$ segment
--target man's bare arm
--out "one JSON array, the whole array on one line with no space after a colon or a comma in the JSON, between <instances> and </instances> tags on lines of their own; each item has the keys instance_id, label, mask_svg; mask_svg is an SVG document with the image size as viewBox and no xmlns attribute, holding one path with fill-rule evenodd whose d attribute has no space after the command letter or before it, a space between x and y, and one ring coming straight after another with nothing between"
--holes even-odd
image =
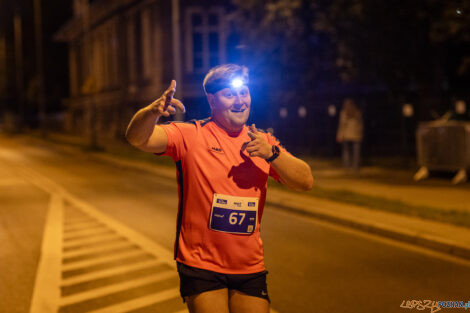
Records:
<instances>
[{"instance_id":1,"label":"man's bare arm","mask_svg":"<svg viewBox=\"0 0 470 313\"><path fill-rule=\"evenodd\" d=\"M279 174L281 182L288 187L295 190L310 190L313 186L314 179L313 178L310 167L307 163L287 153L281 153L271 164L278 174ZM272 156L272 146L265 140L263 135L256 129L255 125L251 125L248 134L252 140L246 145L246 150L252 157L257 156L266 159Z\"/></svg>"},{"instance_id":2,"label":"man's bare arm","mask_svg":"<svg viewBox=\"0 0 470 313\"><path fill-rule=\"evenodd\" d=\"M296 190L310 190L313 186L314 180L311 171L310 166L304 161L289 154L281 152L279 156L271 163L272 166L276 171L279 174L281 182L289 188Z\"/></svg>"},{"instance_id":3,"label":"man's bare arm","mask_svg":"<svg viewBox=\"0 0 470 313\"><path fill-rule=\"evenodd\" d=\"M176 86L176 82L173 80L168 88L161 97L146 107L139 110L133 117L127 128L126 137L129 143L143 151L157 153L165 152L168 142L167 136L164 130L156 124L161 116L167 117L171 114L175 114L177 108L183 112L185 111L183 104L178 100L173 98Z\"/></svg>"}]
</instances>

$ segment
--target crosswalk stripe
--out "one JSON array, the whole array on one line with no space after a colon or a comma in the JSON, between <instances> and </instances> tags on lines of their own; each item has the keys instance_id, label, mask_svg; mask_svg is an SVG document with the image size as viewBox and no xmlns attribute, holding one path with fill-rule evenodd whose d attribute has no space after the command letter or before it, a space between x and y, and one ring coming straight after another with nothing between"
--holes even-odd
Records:
<instances>
[{"instance_id":1,"label":"crosswalk stripe","mask_svg":"<svg viewBox=\"0 0 470 313\"><path fill-rule=\"evenodd\" d=\"M113 275L120 274L128 271L159 265L163 263L158 260L153 259L151 260L142 260L142 262L138 262L130 264L124 264L116 268L112 268L95 272L84 274L76 277L72 277L68 278L62 280L62 287L67 287L79 283L85 282L102 278L107 277Z\"/></svg>"},{"instance_id":2,"label":"crosswalk stripe","mask_svg":"<svg viewBox=\"0 0 470 313\"><path fill-rule=\"evenodd\" d=\"M70 305L71 304L87 300L91 298L95 298L116 292L123 291L135 287L141 286L149 283L153 283L157 282L173 277L177 276L177 273L173 271L166 271L164 272L158 273L148 276L121 283L99 288L68 296L62 297L60 300L60 306Z\"/></svg>"},{"instance_id":3,"label":"crosswalk stripe","mask_svg":"<svg viewBox=\"0 0 470 313\"><path fill-rule=\"evenodd\" d=\"M121 234L150 254L152 254L163 260L176 270L176 265L173 259L173 253L145 236L136 231L113 219L98 210L94 209L92 206L71 194L67 194L67 199L73 203L78 208L87 214L99 220L119 234Z\"/></svg>"},{"instance_id":4,"label":"crosswalk stripe","mask_svg":"<svg viewBox=\"0 0 470 313\"><path fill-rule=\"evenodd\" d=\"M124 248L132 245L133 244L127 241L119 241L117 242L112 242L107 244L103 246L94 246L74 251L69 251L63 252L63 257L66 258L74 257L87 254L90 253L99 252L105 250L105 249Z\"/></svg>"},{"instance_id":5,"label":"crosswalk stripe","mask_svg":"<svg viewBox=\"0 0 470 313\"><path fill-rule=\"evenodd\" d=\"M99 223L95 222L84 226L71 228L65 227L64 228L64 234L65 234L69 235L78 233L88 230L99 228L105 228L105 226Z\"/></svg>"},{"instance_id":6,"label":"crosswalk stripe","mask_svg":"<svg viewBox=\"0 0 470 313\"><path fill-rule=\"evenodd\" d=\"M109 233L104 234L98 238L93 237L87 238L85 238L81 240L75 240L71 242L64 242L63 247L65 249L73 248L74 247L81 246L98 242L107 240L113 238L120 239L118 238L123 238L117 234L113 232L109 232Z\"/></svg>"},{"instance_id":7,"label":"crosswalk stripe","mask_svg":"<svg viewBox=\"0 0 470 313\"><path fill-rule=\"evenodd\" d=\"M95 222L96 220L91 218L87 216L82 216L84 217L65 218L64 223L65 227L69 227L82 224L87 223Z\"/></svg>"},{"instance_id":8,"label":"crosswalk stripe","mask_svg":"<svg viewBox=\"0 0 470 313\"><path fill-rule=\"evenodd\" d=\"M83 229L90 228L99 225L103 225L97 221L93 220L88 221L83 223L77 224L70 226L66 226L64 223L64 233L69 233Z\"/></svg>"},{"instance_id":9,"label":"crosswalk stripe","mask_svg":"<svg viewBox=\"0 0 470 313\"><path fill-rule=\"evenodd\" d=\"M179 288L173 288L149 295L138 298L128 301L116 304L102 309L91 311L88 313L122 313L137 309L154 304L156 304L179 296Z\"/></svg>"},{"instance_id":10,"label":"crosswalk stripe","mask_svg":"<svg viewBox=\"0 0 470 313\"><path fill-rule=\"evenodd\" d=\"M109 229L103 229L103 230L92 233L82 235L78 236L72 236L64 237L64 241L68 243L72 242L76 242L85 239L95 238L95 239L108 234L115 233L113 230Z\"/></svg>"},{"instance_id":11,"label":"crosswalk stripe","mask_svg":"<svg viewBox=\"0 0 470 313\"><path fill-rule=\"evenodd\" d=\"M94 240L100 239L100 238L109 234L116 234L113 230L109 229L104 229L101 231L97 232L79 236L76 236L64 237L64 242L67 243L74 243L82 240L89 239L96 239Z\"/></svg>"},{"instance_id":12,"label":"crosswalk stripe","mask_svg":"<svg viewBox=\"0 0 470 313\"><path fill-rule=\"evenodd\" d=\"M104 233L110 231L110 229L104 226L100 226L99 228L86 229L69 234L65 234L63 238L64 238L65 241L71 241L75 239L87 236L92 236L98 234Z\"/></svg>"},{"instance_id":13,"label":"crosswalk stripe","mask_svg":"<svg viewBox=\"0 0 470 313\"><path fill-rule=\"evenodd\" d=\"M116 253L112 255L108 255L97 258L72 263L68 264L63 264L62 267L62 271L67 271L79 269L84 268L102 263L106 261L116 260L119 259L132 256L144 255L147 254L143 251L139 250L135 250L131 251L122 251L122 253Z\"/></svg>"},{"instance_id":14,"label":"crosswalk stripe","mask_svg":"<svg viewBox=\"0 0 470 313\"><path fill-rule=\"evenodd\" d=\"M79 262L85 261L86 260L90 260L104 256L119 254L125 251L132 251L141 250L135 245L129 245L125 246L127 247L108 249L104 249L101 251L91 253L83 254L78 256L63 258L62 260L62 264L73 264Z\"/></svg>"}]
</instances>

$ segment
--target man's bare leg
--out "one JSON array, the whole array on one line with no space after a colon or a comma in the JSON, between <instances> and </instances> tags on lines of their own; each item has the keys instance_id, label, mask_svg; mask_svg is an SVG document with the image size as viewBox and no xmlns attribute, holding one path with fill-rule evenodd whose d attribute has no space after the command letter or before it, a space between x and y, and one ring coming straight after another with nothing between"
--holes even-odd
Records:
<instances>
[{"instance_id":1,"label":"man's bare leg","mask_svg":"<svg viewBox=\"0 0 470 313\"><path fill-rule=\"evenodd\" d=\"M204 292L193 296L185 297L188 307L190 313L229 313L228 304L228 289L224 288L226 289L221 289Z\"/></svg>"},{"instance_id":2,"label":"man's bare leg","mask_svg":"<svg viewBox=\"0 0 470 313\"><path fill-rule=\"evenodd\" d=\"M248 295L235 290L229 290L229 301L230 313L269 313L269 302L266 300L261 298Z\"/></svg>"}]
</instances>

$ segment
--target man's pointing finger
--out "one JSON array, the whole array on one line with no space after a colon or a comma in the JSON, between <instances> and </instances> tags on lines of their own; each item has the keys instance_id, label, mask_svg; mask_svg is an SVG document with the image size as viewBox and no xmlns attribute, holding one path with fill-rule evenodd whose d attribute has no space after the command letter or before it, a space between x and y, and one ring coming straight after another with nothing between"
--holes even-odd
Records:
<instances>
[{"instance_id":1,"label":"man's pointing finger","mask_svg":"<svg viewBox=\"0 0 470 313\"><path fill-rule=\"evenodd\" d=\"M185 113L185 107L182 102L177 99L171 99L171 105L177 108L181 111L183 112L181 113Z\"/></svg>"},{"instance_id":2,"label":"man's pointing finger","mask_svg":"<svg viewBox=\"0 0 470 313\"><path fill-rule=\"evenodd\" d=\"M165 106L169 105L170 102L174 95L176 86L176 81L174 80L172 80L169 87L168 88L165 92L164 94L165 100Z\"/></svg>"},{"instance_id":3,"label":"man's pointing finger","mask_svg":"<svg viewBox=\"0 0 470 313\"><path fill-rule=\"evenodd\" d=\"M250 125L250 129L253 133L258 134L259 132L257 129L255 124L251 124L253 125Z\"/></svg>"},{"instance_id":4,"label":"man's pointing finger","mask_svg":"<svg viewBox=\"0 0 470 313\"><path fill-rule=\"evenodd\" d=\"M257 139L257 135L251 131L249 131L247 132L248 136L252 139L250 140L254 140Z\"/></svg>"}]
</instances>

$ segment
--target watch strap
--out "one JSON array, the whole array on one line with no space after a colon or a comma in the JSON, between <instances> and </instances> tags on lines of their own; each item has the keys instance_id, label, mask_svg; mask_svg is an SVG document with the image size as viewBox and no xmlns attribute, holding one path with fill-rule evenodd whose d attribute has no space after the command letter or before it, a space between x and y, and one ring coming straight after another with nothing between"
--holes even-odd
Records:
<instances>
[{"instance_id":1,"label":"watch strap","mask_svg":"<svg viewBox=\"0 0 470 313\"><path fill-rule=\"evenodd\" d=\"M280 154L280 150L278 146L274 145L272 147L272 151L273 155L270 157L266 159L265 160L269 163L270 163L276 159L279 155Z\"/></svg>"}]
</instances>

